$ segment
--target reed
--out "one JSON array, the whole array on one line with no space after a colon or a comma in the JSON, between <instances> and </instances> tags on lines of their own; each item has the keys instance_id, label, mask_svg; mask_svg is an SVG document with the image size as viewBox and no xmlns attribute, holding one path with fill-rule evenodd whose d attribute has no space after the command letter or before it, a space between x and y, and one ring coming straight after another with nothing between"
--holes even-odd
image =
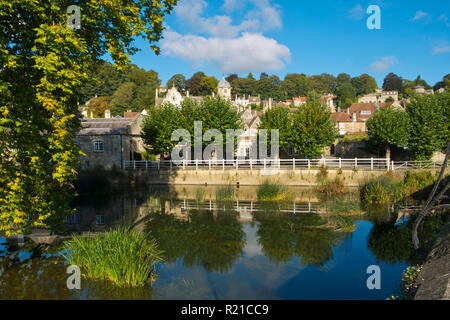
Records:
<instances>
[{"instance_id":1,"label":"reed","mask_svg":"<svg viewBox=\"0 0 450 320\"><path fill-rule=\"evenodd\" d=\"M231 185L226 185L224 186L220 186L216 191L216 200L219 201L227 201L234 200L235 192L235 190L233 186Z\"/></svg>"},{"instance_id":2,"label":"reed","mask_svg":"<svg viewBox=\"0 0 450 320\"><path fill-rule=\"evenodd\" d=\"M291 198L291 194L287 192L287 191L286 187L280 184L271 182L266 180L261 184L258 186L257 195L259 200L262 201L286 200L288 200Z\"/></svg>"},{"instance_id":3,"label":"reed","mask_svg":"<svg viewBox=\"0 0 450 320\"><path fill-rule=\"evenodd\" d=\"M75 236L64 244L67 254L63 255L69 264L78 266L83 270L83 274L88 278L99 280L108 280L119 286L144 287L149 281L151 285L156 280L155 265L162 260L162 251L158 250L157 242L147 234L141 233L122 227L117 229L108 231L103 236L95 236L83 237Z\"/></svg>"}]
</instances>

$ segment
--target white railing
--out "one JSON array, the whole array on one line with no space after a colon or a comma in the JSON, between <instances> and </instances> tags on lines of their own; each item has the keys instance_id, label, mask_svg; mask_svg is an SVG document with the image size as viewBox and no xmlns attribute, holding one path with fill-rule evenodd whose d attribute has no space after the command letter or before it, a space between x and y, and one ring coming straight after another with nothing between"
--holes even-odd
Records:
<instances>
[{"instance_id":1,"label":"white railing","mask_svg":"<svg viewBox=\"0 0 450 320\"><path fill-rule=\"evenodd\" d=\"M324 158L320 159L261 159L253 160L249 159L221 160L188 160L174 161L170 160L152 161L123 161L123 168L126 170L192 170L198 171L203 170L246 170L260 169L301 170L319 169L324 166L329 169L376 170L384 170L388 171L418 169L439 169L443 164L442 162L426 161L405 161L399 162L384 158L355 158L351 159L333 158Z\"/></svg>"}]
</instances>

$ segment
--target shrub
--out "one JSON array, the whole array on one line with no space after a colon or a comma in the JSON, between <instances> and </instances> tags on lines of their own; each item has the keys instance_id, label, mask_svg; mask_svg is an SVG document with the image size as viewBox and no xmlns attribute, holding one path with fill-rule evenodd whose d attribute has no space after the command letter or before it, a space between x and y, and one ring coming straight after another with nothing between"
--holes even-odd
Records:
<instances>
[{"instance_id":1,"label":"shrub","mask_svg":"<svg viewBox=\"0 0 450 320\"><path fill-rule=\"evenodd\" d=\"M387 176L384 176L364 181L359 187L361 200L371 204L376 204L387 203L397 201L401 199L403 195L400 186L394 182Z\"/></svg>"},{"instance_id":2,"label":"shrub","mask_svg":"<svg viewBox=\"0 0 450 320\"><path fill-rule=\"evenodd\" d=\"M405 175L404 182L405 187L407 188L409 193L411 193L422 189L434 184L437 177L431 172L429 171L421 171L415 172L411 171L407 171Z\"/></svg>"},{"instance_id":3,"label":"shrub","mask_svg":"<svg viewBox=\"0 0 450 320\"><path fill-rule=\"evenodd\" d=\"M107 231L103 236L85 237L81 237L75 236L64 244L67 254L63 257L72 265L76 265L82 268L86 277L97 280L108 280L119 286L143 287L149 280L151 284L156 280L156 276L154 268L157 263L163 260L161 256L162 252L158 248L156 241L147 234L141 233L125 228Z\"/></svg>"}]
</instances>

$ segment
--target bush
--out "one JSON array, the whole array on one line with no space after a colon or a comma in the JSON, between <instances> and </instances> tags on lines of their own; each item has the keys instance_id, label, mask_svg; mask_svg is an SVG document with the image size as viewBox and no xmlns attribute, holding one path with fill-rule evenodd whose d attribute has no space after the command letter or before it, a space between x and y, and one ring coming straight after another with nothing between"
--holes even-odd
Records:
<instances>
[{"instance_id":1,"label":"bush","mask_svg":"<svg viewBox=\"0 0 450 320\"><path fill-rule=\"evenodd\" d=\"M393 181L387 176L367 180L361 184L359 188L360 192L360 196L362 201L372 204L379 204L392 202L400 200L403 196L400 186Z\"/></svg>"},{"instance_id":2,"label":"bush","mask_svg":"<svg viewBox=\"0 0 450 320\"><path fill-rule=\"evenodd\" d=\"M407 188L409 193L415 192L422 189L434 184L437 177L431 172L429 171L421 171L415 172L411 171L407 171L405 175L404 182L405 187Z\"/></svg>"},{"instance_id":3,"label":"bush","mask_svg":"<svg viewBox=\"0 0 450 320\"><path fill-rule=\"evenodd\" d=\"M107 231L103 236L85 237L81 237L75 236L64 244L68 254L64 256L68 263L72 265L76 265L83 269L85 275L89 278L97 280L108 280L119 286L143 287L149 280L152 285L156 278L154 268L157 263L163 260L161 256L162 252L158 248L156 241L147 234L143 234L126 228L117 228L119 229Z\"/></svg>"}]
</instances>

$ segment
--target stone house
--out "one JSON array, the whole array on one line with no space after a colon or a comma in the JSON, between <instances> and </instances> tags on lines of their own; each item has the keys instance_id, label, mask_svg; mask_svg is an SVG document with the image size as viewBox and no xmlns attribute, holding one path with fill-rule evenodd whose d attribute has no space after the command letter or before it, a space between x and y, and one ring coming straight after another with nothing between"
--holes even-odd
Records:
<instances>
[{"instance_id":1,"label":"stone house","mask_svg":"<svg viewBox=\"0 0 450 320\"><path fill-rule=\"evenodd\" d=\"M240 140L237 149L237 157L249 159L252 146L255 147L254 144L257 144L258 128L261 122L260 115L256 110L252 110L248 108L241 113L241 118L244 125L244 133L240 136Z\"/></svg>"},{"instance_id":2,"label":"stone house","mask_svg":"<svg viewBox=\"0 0 450 320\"><path fill-rule=\"evenodd\" d=\"M393 101L398 101L398 92L396 91L385 91L381 89L376 89L376 92L365 95L358 99L359 104L360 103L382 103L386 102L389 98L393 98L395 100Z\"/></svg>"},{"instance_id":3,"label":"stone house","mask_svg":"<svg viewBox=\"0 0 450 320\"><path fill-rule=\"evenodd\" d=\"M331 114L331 117L339 131L339 135L342 136L350 134L362 134L366 132L366 125L365 121L357 120L356 115L354 117L350 117L350 115L344 112L336 112Z\"/></svg>"},{"instance_id":4,"label":"stone house","mask_svg":"<svg viewBox=\"0 0 450 320\"><path fill-rule=\"evenodd\" d=\"M141 160L142 154L145 150L141 135L141 126L144 119L145 115L141 113L125 112L124 117L106 118L82 118L82 129L74 136L74 141L80 148L84 155L80 156L81 164L81 170L86 170L98 168L102 168L106 170L123 168L124 161Z\"/></svg>"}]
</instances>

